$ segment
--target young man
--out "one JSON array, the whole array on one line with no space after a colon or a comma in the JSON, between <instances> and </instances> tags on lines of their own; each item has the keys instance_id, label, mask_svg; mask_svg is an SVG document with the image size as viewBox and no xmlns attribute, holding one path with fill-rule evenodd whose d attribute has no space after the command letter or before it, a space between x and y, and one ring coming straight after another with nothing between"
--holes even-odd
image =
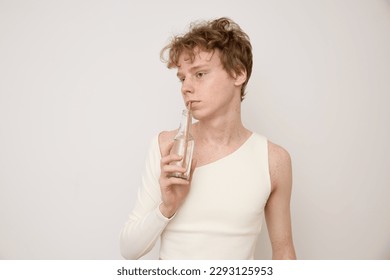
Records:
<instances>
[{"instance_id":1,"label":"young man","mask_svg":"<svg viewBox=\"0 0 390 280\"><path fill-rule=\"evenodd\" d=\"M248 36L243 32L237 24L226 17L194 25L185 35L175 37L162 53L169 51L168 68L177 68L177 75L182 84L182 96L186 105L191 104L192 115L197 121L192 127L191 133L195 141L191 179L187 180L168 176L171 172L184 172L183 168L170 163L180 160L179 156L170 153L176 131L163 132L153 140L135 207L121 233L121 252L124 258L137 259L147 253L154 245L157 239L161 237L160 259L253 259L257 240L262 224L262 219L264 212L272 246L273 259L295 259L290 216L290 202L292 183L292 176L290 156L286 150L244 127L241 120L241 105L252 68L252 51Z\"/></svg>"}]
</instances>

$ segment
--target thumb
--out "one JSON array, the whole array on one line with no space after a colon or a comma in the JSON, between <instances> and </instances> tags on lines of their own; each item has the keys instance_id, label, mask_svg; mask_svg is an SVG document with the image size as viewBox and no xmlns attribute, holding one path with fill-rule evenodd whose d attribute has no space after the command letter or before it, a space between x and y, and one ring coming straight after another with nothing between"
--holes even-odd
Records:
<instances>
[{"instance_id":1,"label":"thumb","mask_svg":"<svg viewBox=\"0 0 390 280\"><path fill-rule=\"evenodd\" d=\"M168 144L163 147L161 151L162 157L168 156L169 155L174 143L174 141L170 141Z\"/></svg>"}]
</instances>

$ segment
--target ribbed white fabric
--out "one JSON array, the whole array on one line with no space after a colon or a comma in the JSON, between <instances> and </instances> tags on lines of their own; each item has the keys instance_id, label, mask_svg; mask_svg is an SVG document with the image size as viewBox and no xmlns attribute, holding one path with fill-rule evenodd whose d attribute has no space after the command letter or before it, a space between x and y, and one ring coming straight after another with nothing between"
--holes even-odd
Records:
<instances>
[{"instance_id":1,"label":"ribbed white fabric","mask_svg":"<svg viewBox=\"0 0 390 280\"><path fill-rule=\"evenodd\" d=\"M142 180L143 184L139 192L135 207L121 233L121 252L124 257L130 259L137 259L149 251L154 245L161 234L160 259L253 259L257 238L262 226L264 208L270 193L271 188L268 164L268 146L266 137L253 133L245 143L235 151L227 156L212 163L196 168L193 177L190 192L183 205L171 219L165 218L160 212L161 194L158 181L160 172L160 152L157 136L153 139Z\"/></svg>"}]
</instances>

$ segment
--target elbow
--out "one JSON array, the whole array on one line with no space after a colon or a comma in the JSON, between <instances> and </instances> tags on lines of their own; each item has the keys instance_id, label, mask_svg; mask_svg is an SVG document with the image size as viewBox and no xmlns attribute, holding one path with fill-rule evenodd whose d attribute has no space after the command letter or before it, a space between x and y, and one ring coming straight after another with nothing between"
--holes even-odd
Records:
<instances>
[{"instance_id":1,"label":"elbow","mask_svg":"<svg viewBox=\"0 0 390 280\"><path fill-rule=\"evenodd\" d=\"M120 252L122 257L126 260L133 260L138 259L134 257L133 254L131 254L130 250L127 250L127 248L125 248L121 243L120 248Z\"/></svg>"},{"instance_id":2,"label":"elbow","mask_svg":"<svg viewBox=\"0 0 390 280\"><path fill-rule=\"evenodd\" d=\"M139 259L149 252L150 248L146 247L145 249L142 245L142 242L139 242L141 237L136 235L131 229L125 226L122 230L120 234L120 252L122 257L127 260L135 260Z\"/></svg>"},{"instance_id":3,"label":"elbow","mask_svg":"<svg viewBox=\"0 0 390 280\"><path fill-rule=\"evenodd\" d=\"M134 260L139 258L135 253L135 249L132 245L131 239L125 228L123 228L120 234L120 252L122 257L127 260Z\"/></svg>"}]
</instances>

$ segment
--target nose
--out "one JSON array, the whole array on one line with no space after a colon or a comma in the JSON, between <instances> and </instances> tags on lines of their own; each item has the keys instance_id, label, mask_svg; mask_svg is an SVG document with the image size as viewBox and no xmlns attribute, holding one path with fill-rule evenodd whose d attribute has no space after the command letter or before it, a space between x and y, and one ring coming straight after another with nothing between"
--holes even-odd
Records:
<instances>
[{"instance_id":1,"label":"nose","mask_svg":"<svg viewBox=\"0 0 390 280\"><path fill-rule=\"evenodd\" d=\"M183 95L193 94L192 93L194 92L194 88L191 80L189 79L191 78L186 78L182 83L182 85L181 90Z\"/></svg>"}]
</instances>

